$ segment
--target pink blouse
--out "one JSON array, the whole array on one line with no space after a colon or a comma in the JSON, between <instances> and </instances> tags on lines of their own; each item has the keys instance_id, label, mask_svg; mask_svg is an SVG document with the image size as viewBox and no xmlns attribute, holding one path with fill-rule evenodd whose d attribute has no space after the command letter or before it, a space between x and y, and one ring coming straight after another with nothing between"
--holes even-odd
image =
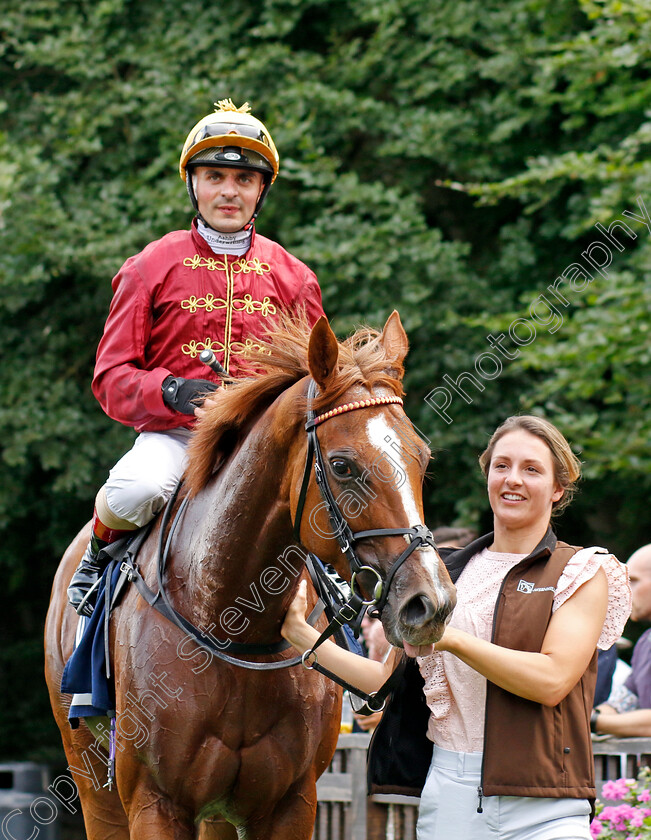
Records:
<instances>
[{"instance_id":1,"label":"pink blouse","mask_svg":"<svg viewBox=\"0 0 651 840\"><path fill-rule=\"evenodd\" d=\"M417 658L425 684L425 696L431 713L427 736L443 749L463 752L481 752L483 748L486 678L449 652L434 652L431 656ZM500 553L484 549L471 559L457 582L457 603L449 625L490 642L495 604L501 583L508 571L527 555ZM592 547L579 550L569 562L559 580L553 603L554 613L587 581L602 567L608 579L609 591L607 614L598 644L598 648L607 649L620 637L631 610L631 596L627 568L603 548Z\"/></svg>"}]
</instances>

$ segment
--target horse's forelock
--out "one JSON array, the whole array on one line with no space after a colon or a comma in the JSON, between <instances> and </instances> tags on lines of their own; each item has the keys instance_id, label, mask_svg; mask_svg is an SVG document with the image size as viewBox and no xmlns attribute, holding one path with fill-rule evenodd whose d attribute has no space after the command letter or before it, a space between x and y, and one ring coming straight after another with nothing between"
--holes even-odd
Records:
<instances>
[{"instance_id":1,"label":"horse's forelock","mask_svg":"<svg viewBox=\"0 0 651 840\"><path fill-rule=\"evenodd\" d=\"M315 399L313 406L317 414L337 403L346 392L357 385L365 387L370 390L384 388L399 396L403 396L402 380L404 373L404 366L392 359L388 358L380 339L380 335L376 330L366 327L362 327L344 341L339 344L339 367L337 375L328 385L327 390Z\"/></svg>"},{"instance_id":2,"label":"horse's forelock","mask_svg":"<svg viewBox=\"0 0 651 840\"><path fill-rule=\"evenodd\" d=\"M259 342L260 350L248 353L247 358L255 370L250 377L234 381L206 411L196 427L189 448L185 481L192 495L198 493L208 482L215 471L226 459L244 433L244 429L282 393L293 384L309 374L307 359L311 327L302 313L298 316L283 315L275 327L269 330L265 339ZM318 413L334 405L349 390L357 384L368 388L386 388L399 396L403 395L402 382L403 366L387 357L376 330L363 326L339 345L338 371L325 392L316 397L313 407ZM296 412L304 416L306 405L297 403Z\"/></svg>"}]
</instances>

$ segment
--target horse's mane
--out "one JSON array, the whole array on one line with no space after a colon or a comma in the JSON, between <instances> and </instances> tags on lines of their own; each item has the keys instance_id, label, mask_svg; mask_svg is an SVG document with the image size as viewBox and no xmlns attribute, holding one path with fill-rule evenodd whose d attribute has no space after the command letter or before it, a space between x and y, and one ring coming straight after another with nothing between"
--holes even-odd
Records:
<instances>
[{"instance_id":1,"label":"horse's mane","mask_svg":"<svg viewBox=\"0 0 651 840\"><path fill-rule=\"evenodd\" d=\"M233 380L198 422L189 446L185 480L192 496L200 491L245 435L252 422L286 389L309 374L308 349L311 329L304 315L282 315L277 325L267 330L265 339L258 342L260 349L249 352L247 357L251 365L251 375L244 379ZM318 413L335 405L345 392L356 384L370 388L385 387L397 395L403 396L402 379L404 371L402 363L388 356L376 329L362 327L339 344L338 370L329 383L327 390L316 397L312 406ZM306 413L306 398L295 403L298 416Z\"/></svg>"}]
</instances>

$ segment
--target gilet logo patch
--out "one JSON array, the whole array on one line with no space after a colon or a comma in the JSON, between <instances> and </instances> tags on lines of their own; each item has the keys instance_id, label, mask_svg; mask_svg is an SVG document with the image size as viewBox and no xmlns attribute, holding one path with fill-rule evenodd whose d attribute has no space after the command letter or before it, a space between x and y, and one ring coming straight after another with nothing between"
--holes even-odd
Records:
<instances>
[{"instance_id":1,"label":"gilet logo patch","mask_svg":"<svg viewBox=\"0 0 651 840\"><path fill-rule=\"evenodd\" d=\"M518 582L517 591L525 594L529 594L535 592L555 591L555 587L550 586L548 587L536 587L534 583L526 581L522 579Z\"/></svg>"}]
</instances>

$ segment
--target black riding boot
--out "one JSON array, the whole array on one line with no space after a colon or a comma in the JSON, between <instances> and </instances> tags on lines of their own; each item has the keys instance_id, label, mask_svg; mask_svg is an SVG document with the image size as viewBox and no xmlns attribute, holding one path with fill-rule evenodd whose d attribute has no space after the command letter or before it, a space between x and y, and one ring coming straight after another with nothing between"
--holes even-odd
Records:
<instances>
[{"instance_id":1,"label":"black riding boot","mask_svg":"<svg viewBox=\"0 0 651 840\"><path fill-rule=\"evenodd\" d=\"M102 547L107 544L100 540L93 534L77 568L71 580L67 591L69 603L73 606L78 614L90 617L94 610L96 598L96 592L101 575L104 570L106 563L99 560L98 556Z\"/></svg>"}]
</instances>

